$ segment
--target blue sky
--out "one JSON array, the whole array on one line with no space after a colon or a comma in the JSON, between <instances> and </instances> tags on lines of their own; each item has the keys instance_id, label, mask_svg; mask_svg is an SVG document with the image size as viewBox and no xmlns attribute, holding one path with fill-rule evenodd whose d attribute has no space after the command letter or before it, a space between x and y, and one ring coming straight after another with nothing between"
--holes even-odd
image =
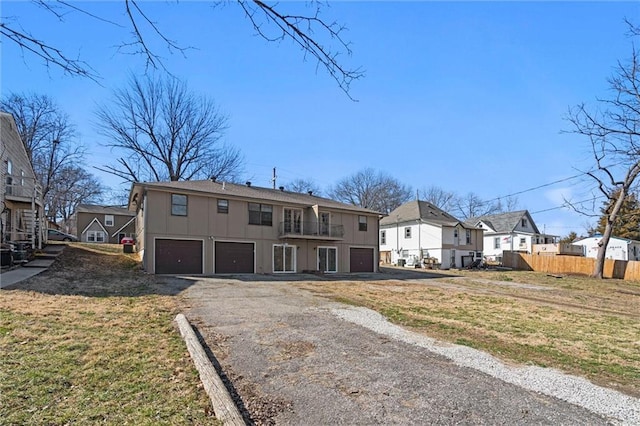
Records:
<instances>
[{"instance_id":1,"label":"blue sky","mask_svg":"<svg viewBox=\"0 0 640 426\"><path fill-rule=\"evenodd\" d=\"M214 98L230 120L225 140L241 149L246 161L246 175L255 185L270 186L272 169L276 166L279 184L298 178L311 179L324 188L368 166L383 171L416 189L434 185L461 195L471 191L486 199L495 199L575 175L591 166L587 140L561 131L571 129L564 119L569 107L607 95L607 81L618 60L625 60L631 53L631 42L626 33L625 17L640 24L640 2L332 2L322 15L349 27L345 37L352 42L353 56L344 58L347 65L362 66L367 76L351 85L351 94L358 102L351 101L313 60L304 61L301 51L289 42L269 43L257 37L239 7L224 2L141 2L162 30L183 46L193 46L185 58L156 46L170 72L187 82L190 89ZM101 166L113 157L92 125L96 104L107 101L113 88L123 88L130 73L143 74L145 70L141 57L117 54L115 45L128 36L125 29L70 13L61 23L29 2L2 1L2 18L15 17L33 34L90 63L103 78L100 85L43 67L41 62L2 40L1 92L31 92L51 95L78 127L81 142L91 148L87 166ZM518 195L519 207L534 212L533 217L540 230L563 236L572 230L582 235L591 219L558 208L566 197L576 201L590 197L594 185L585 179L573 179ZM122 23L124 6L121 2L72 3ZM118 187L117 179L91 169L107 186ZM283 2L281 8L299 8L305 4Z\"/></svg>"}]
</instances>

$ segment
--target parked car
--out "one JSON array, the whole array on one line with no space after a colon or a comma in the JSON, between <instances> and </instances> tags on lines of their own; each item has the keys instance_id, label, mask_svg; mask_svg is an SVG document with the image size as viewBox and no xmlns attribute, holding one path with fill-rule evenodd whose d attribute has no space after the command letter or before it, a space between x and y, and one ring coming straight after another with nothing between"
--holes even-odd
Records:
<instances>
[{"instance_id":1,"label":"parked car","mask_svg":"<svg viewBox=\"0 0 640 426\"><path fill-rule=\"evenodd\" d=\"M73 241L75 242L79 240L76 236L69 234L53 229L48 229L48 240L57 241L62 241L69 242Z\"/></svg>"}]
</instances>

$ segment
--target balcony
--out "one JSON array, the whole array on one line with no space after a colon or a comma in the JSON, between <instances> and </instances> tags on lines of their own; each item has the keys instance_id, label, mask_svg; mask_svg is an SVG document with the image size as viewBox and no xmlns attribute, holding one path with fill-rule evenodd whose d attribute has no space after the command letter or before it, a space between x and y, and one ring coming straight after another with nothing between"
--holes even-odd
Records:
<instances>
[{"instance_id":1,"label":"balcony","mask_svg":"<svg viewBox=\"0 0 640 426\"><path fill-rule=\"evenodd\" d=\"M278 226L278 234L279 238L292 238L305 239L328 240L342 240L344 236L344 227L341 225L325 225L314 222L286 222L280 222Z\"/></svg>"},{"instance_id":2,"label":"balcony","mask_svg":"<svg viewBox=\"0 0 640 426\"><path fill-rule=\"evenodd\" d=\"M5 184L5 199L16 202L25 203L31 203L32 201L39 206L42 205L42 201L40 199L41 195L39 186L34 189L34 187L27 185L11 184Z\"/></svg>"}]
</instances>

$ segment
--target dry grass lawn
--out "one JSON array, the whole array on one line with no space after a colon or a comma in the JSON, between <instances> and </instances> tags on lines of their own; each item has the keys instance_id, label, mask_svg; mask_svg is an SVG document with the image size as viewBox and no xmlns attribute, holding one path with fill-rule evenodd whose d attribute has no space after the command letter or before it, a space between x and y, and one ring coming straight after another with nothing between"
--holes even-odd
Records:
<instances>
[{"instance_id":1,"label":"dry grass lawn","mask_svg":"<svg viewBox=\"0 0 640 426\"><path fill-rule=\"evenodd\" d=\"M147 425L193 425L218 424L210 410L210 404L183 342L171 323L177 312L176 296L154 294L154 277L142 274L135 257L118 254L107 254L72 244L49 270L21 284L21 289L0 291L0 423L9 425L124 424Z\"/></svg>"},{"instance_id":2,"label":"dry grass lawn","mask_svg":"<svg viewBox=\"0 0 640 426\"><path fill-rule=\"evenodd\" d=\"M430 279L394 279L394 269L390 269L389 279L361 281L320 281L299 284L304 288L350 304L368 307L382 313L391 321L416 331L446 341L466 345L486 351L508 362L554 367L569 373L582 376L604 386L611 387L635 396L640 396L640 284L614 280L594 280L586 277L568 276L557 278L541 273L515 271L503 272L481 271L451 271Z\"/></svg>"}]
</instances>

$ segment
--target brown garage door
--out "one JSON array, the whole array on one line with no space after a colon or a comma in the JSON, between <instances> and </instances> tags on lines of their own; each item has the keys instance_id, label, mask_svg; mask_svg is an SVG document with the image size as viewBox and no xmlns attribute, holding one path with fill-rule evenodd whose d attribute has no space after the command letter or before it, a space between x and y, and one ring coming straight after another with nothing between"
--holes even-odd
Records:
<instances>
[{"instance_id":1,"label":"brown garage door","mask_svg":"<svg viewBox=\"0 0 640 426\"><path fill-rule=\"evenodd\" d=\"M221 242L215 242L215 273L219 274L230 273L254 273L254 243Z\"/></svg>"},{"instance_id":2,"label":"brown garage door","mask_svg":"<svg viewBox=\"0 0 640 426\"><path fill-rule=\"evenodd\" d=\"M366 248L350 248L350 272L374 272L374 250Z\"/></svg>"},{"instance_id":3,"label":"brown garage door","mask_svg":"<svg viewBox=\"0 0 640 426\"><path fill-rule=\"evenodd\" d=\"M203 252L202 248L203 242L196 240L187 240L155 239L155 272L158 274L203 274Z\"/></svg>"}]
</instances>

